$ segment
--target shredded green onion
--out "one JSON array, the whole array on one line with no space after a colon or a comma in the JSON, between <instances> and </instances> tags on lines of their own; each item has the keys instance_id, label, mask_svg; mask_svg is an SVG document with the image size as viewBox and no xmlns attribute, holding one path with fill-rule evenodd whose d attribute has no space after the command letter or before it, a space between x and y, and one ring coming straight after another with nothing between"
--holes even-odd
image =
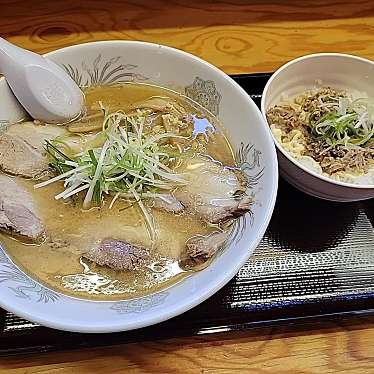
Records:
<instances>
[{"instance_id":1,"label":"shredded green onion","mask_svg":"<svg viewBox=\"0 0 374 374\"><path fill-rule=\"evenodd\" d=\"M309 124L311 128L313 136L324 141L332 148L338 145L349 146L362 146L372 139L374 134L374 107L368 103L368 99L360 99L354 100L344 97L339 97L333 105L332 110L322 116L318 120L314 120L313 113L309 118Z\"/></svg>"},{"instance_id":2,"label":"shredded green onion","mask_svg":"<svg viewBox=\"0 0 374 374\"><path fill-rule=\"evenodd\" d=\"M102 130L96 137L101 142L93 142L91 148L73 157L64 152L65 144L59 139L45 142L45 146L51 165L59 175L46 181L36 184L34 188L44 187L58 181L64 181L64 190L54 197L58 199L66 199L79 193L85 191L83 205L85 209L102 204L105 195L114 195L110 205L110 209L117 199L125 196L130 200L137 202L145 218L151 239L154 240L155 234L153 219L142 202L143 196L157 195L185 182L182 176L174 172L170 167L170 161L173 156L169 156L164 147L159 146L157 142L161 139L168 137L181 137L170 133L154 136L147 136L144 132L145 117L140 115L127 116L123 111L118 111L111 114L103 107L104 117Z\"/></svg>"}]
</instances>

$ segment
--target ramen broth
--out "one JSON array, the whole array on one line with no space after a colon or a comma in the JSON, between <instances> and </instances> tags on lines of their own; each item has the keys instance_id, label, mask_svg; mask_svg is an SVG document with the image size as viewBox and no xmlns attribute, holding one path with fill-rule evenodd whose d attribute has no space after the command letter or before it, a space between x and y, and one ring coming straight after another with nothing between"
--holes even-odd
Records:
<instances>
[{"instance_id":1,"label":"ramen broth","mask_svg":"<svg viewBox=\"0 0 374 374\"><path fill-rule=\"evenodd\" d=\"M69 295L94 300L128 299L151 293L168 286L188 275L188 271L182 270L179 261L187 240L197 234L208 234L217 230L218 225L209 224L195 215L183 212L178 215L149 207L151 213L154 219L157 236L154 244L150 240L145 221L138 205L119 199L110 210L108 200L100 208L82 209L82 202L80 198L67 201L57 200L53 197L62 191L63 182L57 182L40 189L34 189L35 181L15 176L18 183L31 194L39 216L45 226L46 238L41 244L25 243L6 234L0 234L0 241L14 262L32 277L54 289ZM177 101L190 113L205 117L215 128L214 134L207 135L200 126L197 137L188 144L190 151L204 153L227 166L235 166L232 150L217 119L197 104L189 99L176 93L159 87L142 84L124 84L119 86L95 87L85 90L86 105L90 114L100 112L100 103L111 110L117 110L153 96L169 97ZM119 271L97 265L82 257L83 251L106 238L113 238L149 248L151 260L144 268L132 271Z\"/></svg>"}]
</instances>

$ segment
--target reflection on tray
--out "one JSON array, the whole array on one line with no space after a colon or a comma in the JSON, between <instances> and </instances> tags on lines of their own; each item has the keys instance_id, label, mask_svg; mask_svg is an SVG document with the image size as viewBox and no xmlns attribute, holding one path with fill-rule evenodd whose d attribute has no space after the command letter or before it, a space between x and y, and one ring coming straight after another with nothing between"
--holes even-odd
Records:
<instances>
[{"instance_id":1,"label":"reflection on tray","mask_svg":"<svg viewBox=\"0 0 374 374\"><path fill-rule=\"evenodd\" d=\"M306 302L312 299L342 297L353 294L358 295L374 291L372 280L374 276L374 228L368 217L365 203L355 203L345 204L323 201L307 196L296 190L285 182L281 180L278 200L274 215L264 238L252 257L242 269L236 279L239 295L231 294L231 302L241 304L245 299L248 307L258 305L269 307L299 302Z\"/></svg>"},{"instance_id":2,"label":"reflection on tray","mask_svg":"<svg viewBox=\"0 0 374 374\"><path fill-rule=\"evenodd\" d=\"M273 218L268 229L268 236L270 240L274 241L274 245L281 247L285 249L289 248L296 251L303 252L319 252L338 248L339 244L355 229L360 219L360 206L356 203L336 203L315 198L306 195L290 186L285 183L281 183L279 190L279 198L276 205Z\"/></svg>"}]
</instances>

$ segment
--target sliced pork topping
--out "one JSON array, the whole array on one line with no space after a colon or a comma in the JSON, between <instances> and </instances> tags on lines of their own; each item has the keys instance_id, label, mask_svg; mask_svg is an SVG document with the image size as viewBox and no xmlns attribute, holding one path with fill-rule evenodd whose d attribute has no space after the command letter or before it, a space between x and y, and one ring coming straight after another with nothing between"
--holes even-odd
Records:
<instances>
[{"instance_id":1,"label":"sliced pork topping","mask_svg":"<svg viewBox=\"0 0 374 374\"><path fill-rule=\"evenodd\" d=\"M45 151L43 147L45 140L53 139L65 132L61 127L49 125L48 126L36 125L32 122L13 124L0 135L0 169L9 174L18 175L29 178L38 178L44 175L49 170L48 161Z\"/></svg>"},{"instance_id":2,"label":"sliced pork topping","mask_svg":"<svg viewBox=\"0 0 374 374\"><path fill-rule=\"evenodd\" d=\"M14 235L23 237L32 241L36 241L42 237L44 233L44 228L41 221L38 217L32 199L24 189L20 187L14 179L4 175L0 175L0 183L1 187L0 192L0 230L7 232Z\"/></svg>"},{"instance_id":3,"label":"sliced pork topping","mask_svg":"<svg viewBox=\"0 0 374 374\"><path fill-rule=\"evenodd\" d=\"M177 200L173 195L169 194L160 194L160 195L151 199L152 207L172 213L179 213L183 212L184 208L180 201Z\"/></svg>"},{"instance_id":4,"label":"sliced pork topping","mask_svg":"<svg viewBox=\"0 0 374 374\"><path fill-rule=\"evenodd\" d=\"M245 193L247 185L247 181L245 176L241 171L227 168L207 157L199 156L189 160L183 173L188 182L176 190L175 197L186 207L195 212L205 220L211 223L217 223L225 220L243 215L250 210L252 199Z\"/></svg>"},{"instance_id":5,"label":"sliced pork topping","mask_svg":"<svg viewBox=\"0 0 374 374\"><path fill-rule=\"evenodd\" d=\"M103 240L97 245L86 253L85 252L84 257L99 265L109 267L118 270L135 270L140 268L145 262L149 255L146 249L124 242L124 241L109 238Z\"/></svg>"},{"instance_id":6,"label":"sliced pork topping","mask_svg":"<svg viewBox=\"0 0 374 374\"><path fill-rule=\"evenodd\" d=\"M182 267L191 267L196 265L200 265L204 263L211 258L221 249L225 242L228 236L228 232L221 232L217 231L207 235L197 235L189 239L186 244L186 250L182 258L181 263Z\"/></svg>"}]
</instances>

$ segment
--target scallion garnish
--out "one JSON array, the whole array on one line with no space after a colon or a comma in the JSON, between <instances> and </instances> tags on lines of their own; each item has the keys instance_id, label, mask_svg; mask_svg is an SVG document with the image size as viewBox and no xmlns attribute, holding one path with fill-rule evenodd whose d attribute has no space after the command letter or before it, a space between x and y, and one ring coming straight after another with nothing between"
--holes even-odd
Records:
<instances>
[{"instance_id":1,"label":"scallion garnish","mask_svg":"<svg viewBox=\"0 0 374 374\"><path fill-rule=\"evenodd\" d=\"M324 141L332 148L338 145L349 146L361 146L368 142L374 135L374 107L368 103L368 100L364 99L351 100L344 97L339 97L336 103L331 110L322 116L317 121L312 114L309 118L309 124L311 128L313 136Z\"/></svg>"},{"instance_id":2,"label":"scallion garnish","mask_svg":"<svg viewBox=\"0 0 374 374\"><path fill-rule=\"evenodd\" d=\"M35 185L34 189L46 186L57 181L64 181L64 191L55 196L56 199L65 199L85 191L83 206L86 210L93 206L100 206L105 195L114 195L110 208L117 199L125 196L137 202L145 217L152 241L155 236L155 231L152 218L142 202L143 196L156 195L172 189L177 185L185 183L183 177L173 171L170 167L170 161L173 156L169 156L163 147L158 145L159 140L169 137L181 138L171 133L153 136L144 134L144 126L145 118L140 114L129 117L122 110L110 114L103 107L104 117L102 131L95 137L101 139L101 145L97 145L75 156L66 155L64 151L64 144L61 139L54 141L46 141L45 148L50 160L50 164L59 175Z\"/></svg>"}]
</instances>

